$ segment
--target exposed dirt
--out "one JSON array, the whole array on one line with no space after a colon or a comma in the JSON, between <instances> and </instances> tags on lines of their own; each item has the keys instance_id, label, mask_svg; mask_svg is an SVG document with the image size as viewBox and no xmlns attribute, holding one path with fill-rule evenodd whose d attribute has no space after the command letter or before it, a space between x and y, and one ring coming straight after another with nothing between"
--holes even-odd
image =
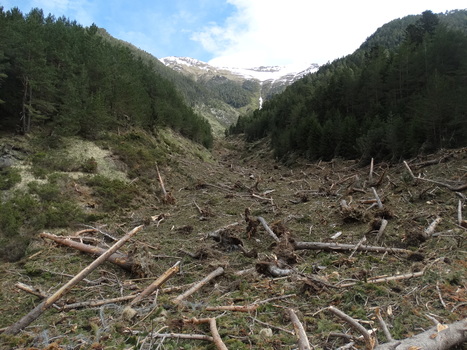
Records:
<instances>
[{"instance_id":1,"label":"exposed dirt","mask_svg":"<svg viewBox=\"0 0 467 350\"><path fill-rule=\"evenodd\" d=\"M369 330L375 329L379 342L386 341L374 313L379 308L394 338L403 339L431 327L434 318L443 323L450 323L467 317L466 231L465 222L458 223L458 206L460 201L465 221L465 189L457 192L446 188L442 183L454 186L467 183L467 149L444 151L408 162L415 175L441 182L436 183L412 179L403 164L376 164L370 180L370 166L360 167L356 162L337 160L331 162L309 163L299 160L288 166L275 161L264 143L246 144L237 138L218 141L211 157L202 157L181 147L169 155L167 164L159 166L162 178L175 203L165 203L160 188L150 188L131 208L115 215L114 221L95 225L116 238L140 224L146 225L121 251L130 254L140 268L137 276L107 262L91 274L60 301L57 305L125 296L142 290L179 260L181 271L167 281L162 289L132 308L138 313L130 320L123 316L128 301L65 311L51 308L18 336L0 335L4 348L79 349L216 349L209 341L165 337L153 339L148 333L210 334L208 324L195 324L187 319L215 317L220 336L229 349L295 349L298 343L286 309L293 308L304 326L310 342L317 349L334 349L355 340L355 348L365 348L361 336L325 308L332 305L356 319ZM69 248L38 238L31 247L29 255L17 263L0 266L0 329L17 321L36 305L39 299L14 287L18 281L39 288L46 294L51 294L90 263L94 258ZM382 252L303 250L294 249L294 242L314 242L369 245L406 249L411 252ZM189 288L188 284L199 281L221 266L225 272L176 305L171 301ZM206 311L207 307L221 305L257 305L250 312ZM374 277L389 277L422 271L422 275L404 279L371 283ZM82 234L110 245L109 240L99 232ZM426 235L424 231L437 217L442 218L432 234ZM266 232L258 217L263 217L279 240ZM387 226L380 239L376 239L383 220L387 220ZM74 230L55 230L58 235L74 235ZM378 209L372 187L381 199L383 207ZM353 286L341 287L355 281Z\"/></svg>"}]
</instances>

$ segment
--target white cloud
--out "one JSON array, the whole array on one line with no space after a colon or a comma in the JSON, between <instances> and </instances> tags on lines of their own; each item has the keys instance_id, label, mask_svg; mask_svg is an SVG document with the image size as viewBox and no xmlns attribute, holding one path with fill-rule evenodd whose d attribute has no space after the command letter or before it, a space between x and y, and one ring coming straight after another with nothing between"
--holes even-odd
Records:
<instances>
[{"instance_id":1,"label":"white cloud","mask_svg":"<svg viewBox=\"0 0 467 350\"><path fill-rule=\"evenodd\" d=\"M395 0L388 2L381 2L372 0L336 1L290 0L285 1L273 0L227 0L238 9L223 24L212 23L193 35L192 39L198 42L215 57L209 63L220 66L249 67L259 65L281 65L306 62L322 64L351 53L359 47L367 37L374 33L377 28L394 19L411 14L419 14L428 9L436 13L452 9L465 8L463 1L447 0L441 3L437 0L409 1Z\"/></svg>"}]
</instances>

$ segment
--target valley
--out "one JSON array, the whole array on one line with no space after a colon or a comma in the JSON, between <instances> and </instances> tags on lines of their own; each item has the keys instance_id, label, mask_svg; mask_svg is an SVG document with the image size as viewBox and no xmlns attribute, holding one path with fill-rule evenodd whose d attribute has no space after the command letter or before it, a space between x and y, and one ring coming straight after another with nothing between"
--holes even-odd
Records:
<instances>
[{"instance_id":1,"label":"valley","mask_svg":"<svg viewBox=\"0 0 467 350\"><path fill-rule=\"evenodd\" d=\"M331 313L329 307L337 308L356 319L368 330L377 329L376 336L380 343L387 341L375 318L377 311L383 316L394 339L404 339L431 327L433 318L446 325L466 317L465 219L458 220L458 210L465 209L465 186L456 192L443 185L458 186L465 184L467 149L446 151L406 161L415 175L438 182L414 180L404 165L384 163L363 167L353 161L307 162L298 158L286 166L273 158L267 142L245 143L239 136L217 140L211 153L168 131L154 139L134 129L121 137L142 143L145 138L164 153L156 158L161 178L171 201L165 199L153 159L144 176L134 177L134 168L144 165L126 162L110 143L106 147L111 153L93 151L97 166L95 174L61 172L62 191L69 191L75 202L97 220L84 224L76 220L74 226L50 229L46 232L105 248L112 244L108 236L118 238L139 225L144 225L142 230L120 250L138 268L130 272L108 262L94 271L19 335L0 335L2 349L129 349L133 348L194 349L216 348L209 341L189 339L190 334L211 335L206 324L193 324L195 319L215 318L221 339L229 349L296 349L297 339L287 310L295 310L313 347L317 349L334 349L352 342L360 349L365 343L349 325ZM8 327L29 312L41 299L17 288L22 282L48 296L94 260L91 256L41 237L37 231L20 261L1 264L0 328ZM68 304L136 295L178 261L181 268L162 287L133 307L135 314L128 316L124 311L129 301L116 301L97 306L66 308ZM116 193L98 191L91 182L80 181L79 177L109 176L109 159L126 173L125 187L133 194L118 202L106 203L119 198ZM177 304L173 301L193 284L219 269L222 273ZM350 250L300 249L298 242L318 242L330 245L352 245ZM358 248L368 245L384 247L386 251L369 253ZM222 310L223 306L245 307L248 312ZM259 221L261 217L272 230L272 236ZM434 221L438 221L432 232L424 234ZM377 206L373 188L381 201L382 208ZM22 143L23 150L32 146ZM384 219L387 227L380 230Z\"/></svg>"}]
</instances>

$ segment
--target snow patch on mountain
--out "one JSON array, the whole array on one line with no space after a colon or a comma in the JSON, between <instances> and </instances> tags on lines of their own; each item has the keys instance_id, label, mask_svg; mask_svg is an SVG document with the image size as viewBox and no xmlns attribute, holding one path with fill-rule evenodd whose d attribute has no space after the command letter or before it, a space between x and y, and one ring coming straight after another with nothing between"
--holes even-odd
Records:
<instances>
[{"instance_id":1,"label":"snow patch on mountain","mask_svg":"<svg viewBox=\"0 0 467 350\"><path fill-rule=\"evenodd\" d=\"M300 77L317 70L319 66L315 65L310 64L306 65L298 65L276 66L263 66L251 68L222 67L222 69L228 70L235 74L251 79L256 79L262 82L272 80L272 81L281 80L288 80ZM312 68L310 71L310 66Z\"/></svg>"},{"instance_id":2,"label":"snow patch on mountain","mask_svg":"<svg viewBox=\"0 0 467 350\"><path fill-rule=\"evenodd\" d=\"M255 79L261 82L270 81L293 81L298 79L309 73L315 72L320 67L316 64L300 64L281 66L263 66L251 68L221 67L212 66L205 62L195 59L187 57L182 57L168 56L159 60L166 65L171 67L176 70L180 70L182 65L204 70L209 71L228 71L234 74L242 77L246 79Z\"/></svg>"}]
</instances>

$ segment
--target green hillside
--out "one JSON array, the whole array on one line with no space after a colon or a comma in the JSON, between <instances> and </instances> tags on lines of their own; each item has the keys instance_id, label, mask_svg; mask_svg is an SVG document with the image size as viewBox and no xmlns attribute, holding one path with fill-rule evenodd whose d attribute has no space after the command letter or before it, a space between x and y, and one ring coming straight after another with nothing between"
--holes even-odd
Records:
<instances>
[{"instance_id":1,"label":"green hillside","mask_svg":"<svg viewBox=\"0 0 467 350\"><path fill-rule=\"evenodd\" d=\"M466 11L454 11L440 16L427 11L420 16L396 20L381 28L353 54L321 67L318 72L307 76L264 104L263 109L239 118L238 123L230 128L230 133L244 133L249 141L269 136L277 157L287 159L292 154L298 154L311 159L331 159L335 157L369 160L370 158L395 160L442 148L460 147L467 145L467 79L467 32L465 24Z\"/></svg>"},{"instance_id":2,"label":"green hillside","mask_svg":"<svg viewBox=\"0 0 467 350\"><path fill-rule=\"evenodd\" d=\"M46 128L52 135L77 135L89 138L99 138L103 133L121 128L138 127L155 131L158 127L167 126L208 147L212 144L212 134L208 122L189 107L169 80L156 73L153 62L135 56L128 47L112 44L99 35L96 25L86 28L65 18L45 17L42 10L34 9L24 16L17 8L5 12L0 8L0 74L1 79L0 94L0 126L2 130L19 131L24 134L38 128Z\"/></svg>"}]
</instances>

